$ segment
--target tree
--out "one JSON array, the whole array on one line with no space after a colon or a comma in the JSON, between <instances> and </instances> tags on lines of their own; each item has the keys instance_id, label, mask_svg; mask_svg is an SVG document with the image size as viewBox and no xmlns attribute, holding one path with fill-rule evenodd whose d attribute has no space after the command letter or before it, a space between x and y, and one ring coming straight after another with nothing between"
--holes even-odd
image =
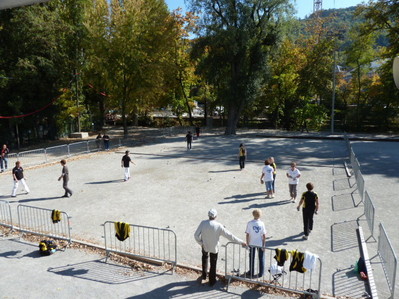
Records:
<instances>
[{"instance_id":1,"label":"tree","mask_svg":"<svg viewBox=\"0 0 399 299\"><path fill-rule=\"evenodd\" d=\"M262 81L267 77L268 68L267 57L271 50L277 45L281 28L291 8L289 1L276 0L266 1L257 0L253 1L205 0L191 0L191 9L201 15L200 30L196 33L200 35L196 44L196 51L203 54L205 58L201 60L203 70L207 81L218 87L218 96L223 102L228 115L226 134L234 134L243 109L260 94Z\"/></svg>"}]
</instances>

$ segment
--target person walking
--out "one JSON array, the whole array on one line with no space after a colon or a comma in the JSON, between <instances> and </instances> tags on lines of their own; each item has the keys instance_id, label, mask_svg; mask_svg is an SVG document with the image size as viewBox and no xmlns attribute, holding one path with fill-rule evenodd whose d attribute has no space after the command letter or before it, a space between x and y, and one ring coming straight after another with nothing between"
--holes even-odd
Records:
<instances>
[{"instance_id":1,"label":"person walking","mask_svg":"<svg viewBox=\"0 0 399 299\"><path fill-rule=\"evenodd\" d=\"M239 160L240 170L244 169L245 167L245 162L247 155L247 151L245 146L242 142L239 147Z\"/></svg>"},{"instance_id":2,"label":"person walking","mask_svg":"<svg viewBox=\"0 0 399 299\"><path fill-rule=\"evenodd\" d=\"M313 192L314 186L311 182L310 182L306 184L307 191L302 194L301 199L297 207L298 212L300 209L301 205L303 205L302 211L303 217L304 231L304 235L303 237L306 241L308 238L310 233L313 229L313 218L314 214L317 214L319 209L319 199L317 193Z\"/></svg>"},{"instance_id":3,"label":"person walking","mask_svg":"<svg viewBox=\"0 0 399 299\"><path fill-rule=\"evenodd\" d=\"M217 212L214 208L208 211L208 220L203 220L199 225L197 229L194 234L194 237L197 243L201 246L202 250L202 280L205 280L207 276L208 264L208 257L210 257L209 286L213 286L216 282L216 271L219 246L219 239L221 235L232 242L242 243L242 246L247 246L245 242L235 236L230 232L221 224L215 220L217 216Z\"/></svg>"},{"instance_id":4,"label":"person walking","mask_svg":"<svg viewBox=\"0 0 399 299\"><path fill-rule=\"evenodd\" d=\"M109 151L107 150L109 150L110 139L109 135L105 134L104 134L102 138L103 138L104 146L105 150Z\"/></svg>"},{"instance_id":5,"label":"person walking","mask_svg":"<svg viewBox=\"0 0 399 299\"><path fill-rule=\"evenodd\" d=\"M274 196L276 192L275 189L275 184L277 171L277 167L275 162L274 157L269 157L269 160L268 158L271 167L273 168L273 175L272 190L273 196Z\"/></svg>"},{"instance_id":6,"label":"person walking","mask_svg":"<svg viewBox=\"0 0 399 299\"><path fill-rule=\"evenodd\" d=\"M200 126L198 123L195 128L197 140L199 138L200 134Z\"/></svg>"},{"instance_id":7,"label":"person walking","mask_svg":"<svg viewBox=\"0 0 399 299\"><path fill-rule=\"evenodd\" d=\"M24 178L23 167L22 169L21 163L20 161L16 161L15 166L12 170L12 174L14 182L14 186L12 192L12 197L16 197L17 187L18 189L19 183L20 182L21 182L27 195L30 191L30 190L26 183L26 178Z\"/></svg>"},{"instance_id":8,"label":"person walking","mask_svg":"<svg viewBox=\"0 0 399 299\"><path fill-rule=\"evenodd\" d=\"M124 168L124 181L126 181L130 179L130 163L135 164L131 159L129 155L129 150L127 150L126 149L125 154L122 158L121 163L121 167Z\"/></svg>"},{"instance_id":9,"label":"person walking","mask_svg":"<svg viewBox=\"0 0 399 299\"><path fill-rule=\"evenodd\" d=\"M8 158L9 150L6 144L4 144L1 150L0 165L1 163L1 172L4 172L4 170L7 170L8 166Z\"/></svg>"},{"instance_id":10,"label":"person walking","mask_svg":"<svg viewBox=\"0 0 399 299\"><path fill-rule=\"evenodd\" d=\"M297 192L297 186L299 182L299 179L301 175L300 171L296 168L296 164L295 162L291 162L291 166L288 170L286 174L289 180L289 186L290 200L294 203L296 202Z\"/></svg>"},{"instance_id":11,"label":"person walking","mask_svg":"<svg viewBox=\"0 0 399 299\"><path fill-rule=\"evenodd\" d=\"M264 248L266 244L266 231L264 223L260 220L261 214L261 209L254 209L252 213L254 219L248 222L245 233L246 233L246 243L248 244L250 252L249 253L249 272L246 274L251 278L263 277L264 271ZM255 259L256 251L258 251L259 271L257 275L255 275Z\"/></svg>"},{"instance_id":12,"label":"person walking","mask_svg":"<svg viewBox=\"0 0 399 299\"><path fill-rule=\"evenodd\" d=\"M266 198L273 198L272 184L273 182L273 169L270 165L270 163L268 159L264 162L265 165L262 170L262 176L261 174L260 180L261 184L265 183L266 191Z\"/></svg>"},{"instance_id":13,"label":"person walking","mask_svg":"<svg viewBox=\"0 0 399 299\"><path fill-rule=\"evenodd\" d=\"M69 178L69 171L67 166L66 165L66 160L62 159L60 162L60 163L62 166L62 173L58 180L59 182L62 178L63 180L63 187L65 191L65 194L61 197L68 197L72 196L73 193L71 189L70 190L68 186Z\"/></svg>"},{"instance_id":14,"label":"person walking","mask_svg":"<svg viewBox=\"0 0 399 299\"><path fill-rule=\"evenodd\" d=\"M188 130L187 136L186 134L187 149L188 150L192 148L192 141L193 137L190 130L189 132Z\"/></svg>"}]
</instances>

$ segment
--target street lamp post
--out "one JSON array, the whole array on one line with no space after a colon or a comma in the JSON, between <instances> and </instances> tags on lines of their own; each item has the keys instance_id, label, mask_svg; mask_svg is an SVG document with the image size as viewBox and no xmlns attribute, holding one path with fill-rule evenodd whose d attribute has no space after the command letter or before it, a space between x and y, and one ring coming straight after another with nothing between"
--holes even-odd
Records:
<instances>
[{"instance_id":1,"label":"street lamp post","mask_svg":"<svg viewBox=\"0 0 399 299\"><path fill-rule=\"evenodd\" d=\"M336 50L334 50L334 54L333 61L334 61L333 66L333 82L332 93L332 97L331 116L331 134L334 134L334 120L335 114L334 116L335 104L335 97L336 91L335 93L336 87Z\"/></svg>"}]
</instances>

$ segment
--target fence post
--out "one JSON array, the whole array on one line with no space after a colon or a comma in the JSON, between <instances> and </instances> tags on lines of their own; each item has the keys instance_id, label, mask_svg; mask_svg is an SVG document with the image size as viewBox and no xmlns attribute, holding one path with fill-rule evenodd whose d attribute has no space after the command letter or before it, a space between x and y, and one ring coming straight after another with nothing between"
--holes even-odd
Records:
<instances>
[{"instance_id":1,"label":"fence post","mask_svg":"<svg viewBox=\"0 0 399 299\"><path fill-rule=\"evenodd\" d=\"M89 141L87 139L86 143L87 153L90 153L89 145Z\"/></svg>"},{"instance_id":2,"label":"fence post","mask_svg":"<svg viewBox=\"0 0 399 299\"><path fill-rule=\"evenodd\" d=\"M67 145L67 154L69 158L70 156L70 147L68 143Z\"/></svg>"},{"instance_id":3,"label":"fence post","mask_svg":"<svg viewBox=\"0 0 399 299\"><path fill-rule=\"evenodd\" d=\"M47 148L44 148L44 152L45 160L46 164L48 162L47 159Z\"/></svg>"}]
</instances>

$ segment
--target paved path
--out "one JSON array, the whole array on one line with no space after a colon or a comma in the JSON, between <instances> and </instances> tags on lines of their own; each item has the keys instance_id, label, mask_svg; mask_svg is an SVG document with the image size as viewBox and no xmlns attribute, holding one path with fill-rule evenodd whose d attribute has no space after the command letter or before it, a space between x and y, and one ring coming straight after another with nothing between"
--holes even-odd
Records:
<instances>
[{"instance_id":1,"label":"paved path","mask_svg":"<svg viewBox=\"0 0 399 299\"><path fill-rule=\"evenodd\" d=\"M314 138L307 139L279 138L269 133L266 139L258 132L248 132L236 136L209 134L194 142L192 151L186 151L183 135L169 137L152 144L139 143L129 149L137 166L132 167L132 179L126 183L122 182L123 172L119 164L125 148L115 152L104 152L68 161L71 179L70 186L75 192L70 199L58 198L63 192L61 184L57 180L61 170L59 164L25 170L31 191L29 195L18 195L17 199L1 198L10 200L14 215L18 203L66 211L72 217L73 238L102 244L102 223L108 220L121 221L143 225L171 228L177 233L179 245L179 263L196 266L200 266L200 249L193 239L193 233L200 221L206 218L207 211L214 206L219 212L218 220L236 235L243 238L246 224L251 218L252 209L261 207L269 238L266 246L310 251L319 255L323 262L322 293L361 297L365 290L363 282L358 280L351 268L359 256L355 231L358 217L362 215L363 209L355 190L353 179L348 179L342 164L348 156L345 141ZM291 161L297 161L302 174L299 190L305 191L305 183L312 180L321 200L321 212L315 218L315 227L310 239L306 241L301 240L302 218L295 205L287 201L289 197L285 172ZM274 156L278 167L277 184L277 196L273 199L264 199L264 186L258 183L264 159L269 156ZM238 171L237 148L242 141L247 145L249 160L244 171ZM2 174L0 178L0 194L9 194L12 187L12 182L9 174ZM384 184L384 189L393 191L396 186L381 173L377 173L375 181ZM382 298L388 298L383 275L376 275L377 283ZM374 255L375 248L370 244L370 256ZM397 143L389 143L387 147L397 148ZM219 269L223 271L223 263L219 258ZM392 211L398 208L393 201ZM360 217L360 225L366 226ZM388 224L393 229L398 225ZM376 272L381 267L375 264ZM385 220L379 212L378 217Z\"/></svg>"}]
</instances>

